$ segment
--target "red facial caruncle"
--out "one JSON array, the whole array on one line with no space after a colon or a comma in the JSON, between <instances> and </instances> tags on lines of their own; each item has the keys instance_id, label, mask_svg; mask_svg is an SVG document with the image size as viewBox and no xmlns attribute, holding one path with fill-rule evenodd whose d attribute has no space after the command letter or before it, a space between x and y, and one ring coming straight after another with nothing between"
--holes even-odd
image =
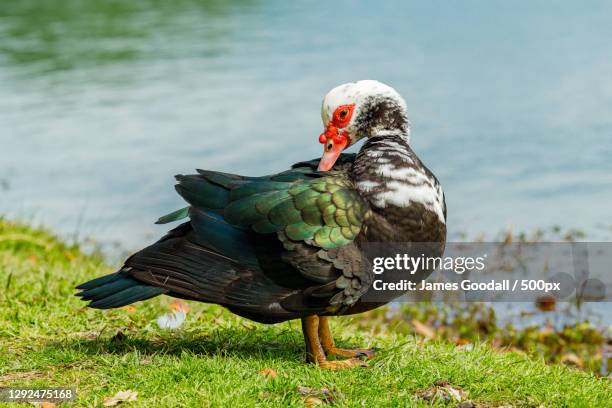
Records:
<instances>
[{"instance_id":1,"label":"red facial caruncle","mask_svg":"<svg viewBox=\"0 0 612 408\"><path fill-rule=\"evenodd\" d=\"M349 105L341 105L334 111L333 115L324 132L320 135L319 140L320 144L325 144L329 139L333 139L334 142L339 144L344 140L348 140L348 135L346 131L340 133L339 130L347 126L351 119L355 107L354 103Z\"/></svg>"},{"instance_id":2,"label":"red facial caruncle","mask_svg":"<svg viewBox=\"0 0 612 408\"><path fill-rule=\"evenodd\" d=\"M349 146L350 142L348 132L343 130L349 123L353 114L355 104L341 105L335 110L324 132L319 137L319 142L324 144L324 153L319 163L318 171L327 171L331 169L343 150Z\"/></svg>"}]
</instances>

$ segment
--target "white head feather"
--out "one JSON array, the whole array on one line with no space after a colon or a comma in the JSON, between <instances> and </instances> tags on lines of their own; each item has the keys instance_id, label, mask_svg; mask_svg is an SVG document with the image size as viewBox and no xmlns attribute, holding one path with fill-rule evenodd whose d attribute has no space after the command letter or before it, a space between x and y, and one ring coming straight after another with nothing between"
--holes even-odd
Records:
<instances>
[{"instance_id":1,"label":"white head feather","mask_svg":"<svg viewBox=\"0 0 612 408\"><path fill-rule=\"evenodd\" d=\"M382 100L387 99L391 100L399 106L405 117L407 125L406 128L406 137L409 137L410 125L407 116L407 111L406 102L395 89L385 84L375 80L361 80L354 82L348 83L337 86L327 93L323 100L322 104L321 115L324 127L326 127L331 119L334 112L339 106L354 104L355 110L348 125L345 128L353 138L353 142L365 136L356 134L356 130L355 123L366 106L366 101L371 100L375 101L378 99ZM371 136L384 133L382 129L377 132L372 128L373 134L366 136Z\"/></svg>"}]
</instances>

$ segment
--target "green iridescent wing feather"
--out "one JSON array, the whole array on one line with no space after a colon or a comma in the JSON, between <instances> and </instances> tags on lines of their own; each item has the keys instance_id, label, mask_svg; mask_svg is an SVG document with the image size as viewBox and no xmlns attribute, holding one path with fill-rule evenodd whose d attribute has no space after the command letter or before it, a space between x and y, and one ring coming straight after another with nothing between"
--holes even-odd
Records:
<instances>
[{"instance_id":1,"label":"green iridescent wing feather","mask_svg":"<svg viewBox=\"0 0 612 408\"><path fill-rule=\"evenodd\" d=\"M351 243L359 233L367 210L364 201L355 190L351 181L343 173L339 173L310 180L299 179L292 182L252 182L237 186L230 191L230 201L223 211L224 218L231 224L243 226L251 226L254 231L261 233L282 232L289 239L295 241L304 241L324 249L337 248Z\"/></svg>"},{"instance_id":2,"label":"green iridescent wing feather","mask_svg":"<svg viewBox=\"0 0 612 408\"><path fill-rule=\"evenodd\" d=\"M160 218L160 222L173 222L189 217L191 226L198 242L246 265L275 268L273 265L261 265L252 243L254 236L251 232L276 235L282 245L281 254L276 244L261 250L273 252L316 286L308 287L304 293L286 298L282 307L301 309L304 296L317 298L317 303L329 295L329 305L336 307L352 305L369 286L370 276L363 273L359 249L353 244L370 212L368 205L357 192L345 169L323 173L316 171L317 161L299 163L296 167L281 173L259 177L248 177L198 169L198 174L177 176L177 190L190 206ZM269 243L266 237L261 243Z\"/></svg>"}]
</instances>

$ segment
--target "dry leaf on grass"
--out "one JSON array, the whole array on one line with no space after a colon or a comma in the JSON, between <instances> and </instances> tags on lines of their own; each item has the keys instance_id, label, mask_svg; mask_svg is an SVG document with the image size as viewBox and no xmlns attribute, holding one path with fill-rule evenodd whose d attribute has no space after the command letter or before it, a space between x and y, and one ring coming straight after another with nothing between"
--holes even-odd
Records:
<instances>
[{"instance_id":1,"label":"dry leaf on grass","mask_svg":"<svg viewBox=\"0 0 612 408\"><path fill-rule=\"evenodd\" d=\"M583 360L575 354L571 353L569 353L564 355L560 358L561 363L568 365L573 365L579 368L583 368L584 364Z\"/></svg>"},{"instance_id":2,"label":"dry leaf on grass","mask_svg":"<svg viewBox=\"0 0 612 408\"><path fill-rule=\"evenodd\" d=\"M25 372L21 371L9 373L0 376L0 386L8 386L8 383L15 381L22 380L31 380L40 378L44 378L48 375L39 371L29 371Z\"/></svg>"},{"instance_id":3,"label":"dry leaf on grass","mask_svg":"<svg viewBox=\"0 0 612 408\"><path fill-rule=\"evenodd\" d=\"M136 401L138 393L135 391L129 390L121 391L117 392L114 396L110 397L105 397L104 400L103 405L108 407L109 406L115 406L121 403L125 402L129 402Z\"/></svg>"},{"instance_id":4,"label":"dry leaf on grass","mask_svg":"<svg viewBox=\"0 0 612 408\"><path fill-rule=\"evenodd\" d=\"M456 339L455 340L455 344L458 346L464 346L471 343L471 341L467 339L462 338L458 338Z\"/></svg>"},{"instance_id":5,"label":"dry leaf on grass","mask_svg":"<svg viewBox=\"0 0 612 408\"><path fill-rule=\"evenodd\" d=\"M426 389L417 391L416 396L425 400L430 401L438 399L444 401L464 402L467 398L467 393L460 388L462 387L452 386L448 381L438 380L433 385L433 386Z\"/></svg>"},{"instance_id":6,"label":"dry leaf on grass","mask_svg":"<svg viewBox=\"0 0 612 408\"><path fill-rule=\"evenodd\" d=\"M188 313L191 309L190 305L187 303L183 301L179 300L175 300L169 304L169 309L174 311L177 312L181 312Z\"/></svg>"},{"instance_id":7,"label":"dry leaf on grass","mask_svg":"<svg viewBox=\"0 0 612 408\"><path fill-rule=\"evenodd\" d=\"M74 337L80 337L88 339L94 339L98 337L99 337L100 332L96 331L83 331L79 332L75 332L69 333L69 336Z\"/></svg>"},{"instance_id":8,"label":"dry leaf on grass","mask_svg":"<svg viewBox=\"0 0 612 408\"><path fill-rule=\"evenodd\" d=\"M52 402L45 401L43 402L36 402L30 403L33 405L38 407L47 408L55 408L56 406L56 404Z\"/></svg>"},{"instance_id":9,"label":"dry leaf on grass","mask_svg":"<svg viewBox=\"0 0 612 408\"><path fill-rule=\"evenodd\" d=\"M127 305L120 308L121 309L128 312L130 314L135 312L136 310L137 309L133 306L131 305Z\"/></svg>"},{"instance_id":10,"label":"dry leaf on grass","mask_svg":"<svg viewBox=\"0 0 612 408\"><path fill-rule=\"evenodd\" d=\"M467 344L459 346L458 345L458 349L463 350L469 352L474 350L474 344L470 343L467 343Z\"/></svg>"},{"instance_id":11,"label":"dry leaf on grass","mask_svg":"<svg viewBox=\"0 0 612 408\"><path fill-rule=\"evenodd\" d=\"M259 372L259 374L266 377L275 378L278 376L276 371L270 368L265 368Z\"/></svg>"},{"instance_id":12,"label":"dry leaf on grass","mask_svg":"<svg viewBox=\"0 0 612 408\"><path fill-rule=\"evenodd\" d=\"M470 400L460 403L454 407L457 408L514 408L511 406L500 406L498 407L472 401Z\"/></svg>"},{"instance_id":13,"label":"dry leaf on grass","mask_svg":"<svg viewBox=\"0 0 612 408\"><path fill-rule=\"evenodd\" d=\"M429 326L423 323L416 319L412 319L411 323L412 323L413 326L416 333L422 335L422 336L427 338L432 339L435 337L435 333L433 329Z\"/></svg>"},{"instance_id":14,"label":"dry leaf on grass","mask_svg":"<svg viewBox=\"0 0 612 408\"><path fill-rule=\"evenodd\" d=\"M550 295L545 295L537 298L535 302L536 307L541 311L545 312L554 311L556 308L556 299L554 296Z\"/></svg>"},{"instance_id":15,"label":"dry leaf on grass","mask_svg":"<svg viewBox=\"0 0 612 408\"><path fill-rule=\"evenodd\" d=\"M298 393L305 397L304 400L305 404L310 399L311 405L316 403L315 399L319 400L323 403L332 403L341 397L341 393L336 390L330 390L326 388L317 389L303 386L298 386L297 389Z\"/></svg>"},{"instance_id":16,"label":"dry leaf on grass","mask_svg":"<svg viewBox=\"0 0 612 408\"><path fill-rule=\"evenodd\" d=\"M326 403L322 400L318 398L313 396L309 396L304 399L304 402L305 406L311 408L309 407L319 406L324 404Z\"/></svg>"}]
</instances>

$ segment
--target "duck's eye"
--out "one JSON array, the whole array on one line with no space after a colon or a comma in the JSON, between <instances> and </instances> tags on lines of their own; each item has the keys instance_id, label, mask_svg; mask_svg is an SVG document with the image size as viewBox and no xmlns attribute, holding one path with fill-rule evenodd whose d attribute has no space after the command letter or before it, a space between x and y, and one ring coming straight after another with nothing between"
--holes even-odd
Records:
<instances>
[{"instance_id":1,"label":"duck's eye","mask_svg":"<svg viewBox=\"0 0 612 408\"><path fill-rule=\"evenodd\" d=\"M345 105L339 106L334 112L332 121L336 127L342 128L346 127L351 119L353 112L354 104L352 105Z\"/></svg>"}]
</instances>

